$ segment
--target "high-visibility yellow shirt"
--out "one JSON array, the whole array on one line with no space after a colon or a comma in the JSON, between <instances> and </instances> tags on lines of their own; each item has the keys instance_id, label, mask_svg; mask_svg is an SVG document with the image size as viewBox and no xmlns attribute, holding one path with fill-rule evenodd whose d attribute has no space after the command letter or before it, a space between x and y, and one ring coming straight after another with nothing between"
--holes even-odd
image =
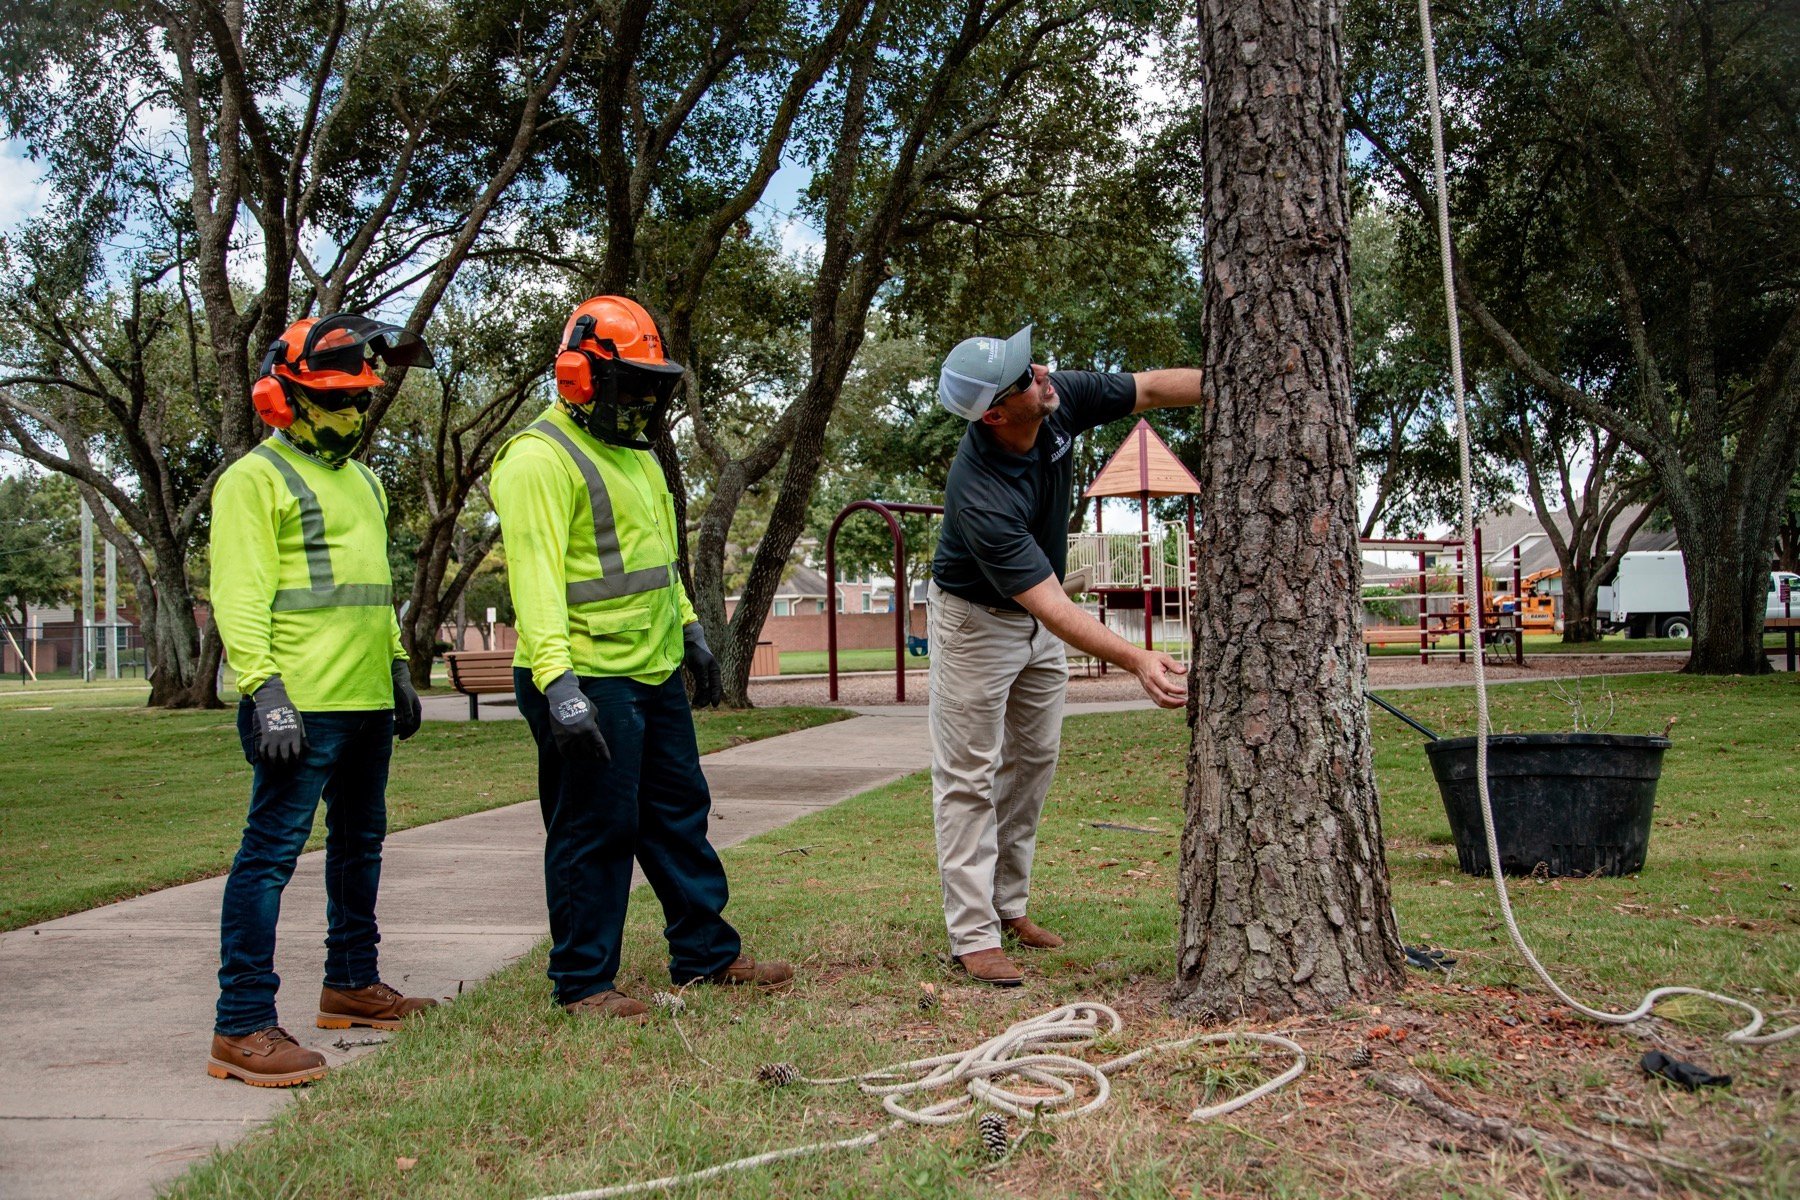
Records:
<instances>
[{"instance_id":1,"label":"high-visibility yellow shirt","mask_svg":"<svg viewBox=\"0 0 1800 1200\"><path fill-rule=\"evenodd\" d=\"M278 436L266 440L224 471L211 498L211 608L242 695L250 695L272 675L280 675L293 705L301 712L379 710L393 707L392 660L405 657L393 604L386 523L389 502L371 469L353 459L334 469L299 451Z\"/></svg>"},{"instance_id":2,"label":"high-visibility yellow shirt","mask_svg":"<svg viewBox=\"0 0 1800 1200\"><path fill-rule=\"evenodd\" d=\"M539 420L511 440L498 457L492 475L492 497L501 522L518 638L514 664L529 669L539 690L568 670L584 676L629 677L653 685L666 679L683 661L682 627L697 619L676 567L678 548L673 501L660 467L651 453L599 442L554 405Z\"/></svg>"}]
</instances>

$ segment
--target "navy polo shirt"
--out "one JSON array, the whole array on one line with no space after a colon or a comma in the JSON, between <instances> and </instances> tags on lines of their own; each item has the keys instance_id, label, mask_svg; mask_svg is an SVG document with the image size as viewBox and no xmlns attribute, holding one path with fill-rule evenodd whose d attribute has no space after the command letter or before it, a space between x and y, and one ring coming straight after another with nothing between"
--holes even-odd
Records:
<instances>
[{"instance_id":1,"label":"navy polo shirt","mask_svg":"<svg viewBox=\"0 0 1800 1200\"><path fill-rule=\"evenodd\" d=\"M970 422L946 479L944 516L933 563L933 580L945 591L975 604L1024 612L1013 597L1054 574L1060 582L1065 573L1073 481L1072 452L1074 437L1103 423L1130 415L1136 403L1136 382L1130 373L1051 372L1050 378L1060 399L1057 410L1044 419L1031 452L1021 455L1004 448L981 421Z\"/></svg>"}]
</instances>

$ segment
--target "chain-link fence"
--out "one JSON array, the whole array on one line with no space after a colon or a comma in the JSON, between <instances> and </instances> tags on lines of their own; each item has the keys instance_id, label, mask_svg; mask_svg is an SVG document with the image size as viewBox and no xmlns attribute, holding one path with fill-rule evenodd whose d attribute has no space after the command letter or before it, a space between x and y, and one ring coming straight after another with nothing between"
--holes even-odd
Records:
<instances>
[{"instance_id":1,"label":"chain-link fence","mask_svg":"<svg viewBox=\"0 0 1800 1200\"><path fill-rule=\"evenodd\" d=\"M108 664L116 657L118 678L146 678L146 658L141 630L137 626L121 623L110 628L95 622L87 630L88 669L84 671L82 629L73 622L54 623L0 624L0 677L20 679L102 680L113 676ZM109 657L109 634L113 651Z\"/></svg>"}]
</instances>

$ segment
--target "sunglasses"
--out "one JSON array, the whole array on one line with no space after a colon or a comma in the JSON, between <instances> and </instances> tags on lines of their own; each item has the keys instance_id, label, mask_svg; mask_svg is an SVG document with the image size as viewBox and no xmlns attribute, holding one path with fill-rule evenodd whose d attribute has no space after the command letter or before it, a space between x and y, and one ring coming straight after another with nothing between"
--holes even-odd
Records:
<instances>
[{"instance_id":1,"label":"sunglasses","mask_svg":"<svg viewBox=\"0 0 1800 1200\"><path fill-rule=\"evenodd\" d=\"M1035 384L1035 372L1032 366L1028 365L1022 375L1011 384L996 392L990 404L997 405L1014 395L1027 391Z\"/></svg>"},{"instance_id":2,"label":"sunglasses","mask_svg":"<svg viewBox=\"0 0 1800 1200\"><path fill-rule=\"evenodd\" d=\"M330 411L339 412L352 409L359 413L367 413L374 399L374 389L324 389L304 388L307 398L320 408Z\"/></svg>"}]
</instances>

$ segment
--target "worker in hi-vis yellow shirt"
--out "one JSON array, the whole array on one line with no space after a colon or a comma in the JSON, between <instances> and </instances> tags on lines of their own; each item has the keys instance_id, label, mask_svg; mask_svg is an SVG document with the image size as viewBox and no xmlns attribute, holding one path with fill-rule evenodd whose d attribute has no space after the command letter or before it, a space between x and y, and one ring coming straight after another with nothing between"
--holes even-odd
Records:
<instances>
[{"instance_id":1,"label":"worker in hi-vis yellow shirt","mask_svg":"<svg viewBox=\"0 0 1800 1200\"><path fill-rule=\"evenodd\" d=\"M694 677L695 705L719 703L720 672L680 579L673 501L651 448L684 368L666 358L656 324L641 306L625 296L600 296L580 304L567 323L554 367L559 400L504 448L493 471L492 496L501 521L518 638L514 675L518 705L537 742L540 803L546 829L545 878L552 942L548 972L558 1003L573 1014L642 1020L649 1008L615 987L634 857L664 908L672 981L779 987L793 978L788 964L743 955L738 934L722 915L729 894L722 864L706 837L711 795L700 766L690 703L679 667Z\"/></svg>"},{"instance_id":2,"label":"worker in hi-vis yellow shirt","mask_svg":"<svg viewBox=\"0 0 1800 1200\"><path fill-rule=\"evenodd\" d=\"M210 602L241 696L237 729L255 775L243 838L226 883L222 902L220 992L207 1072L261 1086L291 1086L324 1076L325 1058L295 1041L278 1022L273 957L281 897L308 837L321 797L326 807L326 955L317 1026L392 1028L435 1001L405 997L379 979L375 911L386 825L385 793L394 736L405 739L418 730L422 713L399 638L387 553L387 498L373 471L350 457L360 441L373 391L383 383L371 365L430 365L429 350L413 333L357 315L340 314L298 321L267 349L252 403L274 434L225 470L213 491Z\"/></svg>"}]
</instances>

